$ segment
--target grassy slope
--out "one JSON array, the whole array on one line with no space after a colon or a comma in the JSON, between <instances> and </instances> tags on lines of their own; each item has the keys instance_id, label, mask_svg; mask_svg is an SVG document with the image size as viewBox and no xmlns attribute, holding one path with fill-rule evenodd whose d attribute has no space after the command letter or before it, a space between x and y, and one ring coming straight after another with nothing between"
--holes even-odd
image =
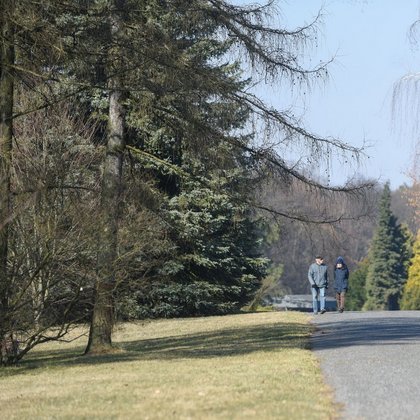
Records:
<instances>
[{"instance_id":1,"label":"grassy slope","mask_svg":"<svg viewBox=\"0 0 420 420\"><path fill-rule=\"evenodd\" d=\"M22 419L47 418L196 419L329 419L334 417L332 394L323 383L317 360L307 348L308 336L311 330L307 314L270 312L219 317L158 321L122 324L115 330L115 340L124 350L117 354L91 357L80 356L86 343L86 337L67 343L53 343L40 346L17 367L0 369L0 397L1 417Z\"/></svg>"}]
</instances>

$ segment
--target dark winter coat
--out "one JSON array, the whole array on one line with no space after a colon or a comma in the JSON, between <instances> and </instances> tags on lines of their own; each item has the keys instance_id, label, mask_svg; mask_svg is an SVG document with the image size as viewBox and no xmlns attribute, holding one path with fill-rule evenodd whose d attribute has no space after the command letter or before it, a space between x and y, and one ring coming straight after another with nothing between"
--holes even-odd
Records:
<instances>
[{"instance_id":1,"label":"dark winter coat","mask_svg":"<svg viewBox=\"0 0 420 420\"><path fill-rule=\"evenodd\" d=\"M342 291L347 291L348 287L349 271L346 265L343 265L341 269L336 267L334 271L334 289L339 293L344 292Z\"/></svg>"},{"instance_id":2,"label":"dark winter coat","mask_svg":"<svg viewBox=\"0 0 420 420\"><path fill-rule=\"evenodd\" d=\"M315 263L314 263L310 265L308 273L308 279L311 285L316 285L316 286L321 288L326 287L328 287L328 269L327 265L323 264L319 265Z\"/></svg>"}]
</instances>

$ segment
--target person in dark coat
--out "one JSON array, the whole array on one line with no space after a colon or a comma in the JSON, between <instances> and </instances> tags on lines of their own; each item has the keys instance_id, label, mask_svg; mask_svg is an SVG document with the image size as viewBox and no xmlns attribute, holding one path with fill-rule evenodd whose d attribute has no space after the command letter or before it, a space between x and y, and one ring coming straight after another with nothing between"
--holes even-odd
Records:
<instances>
[{"instance_id":1,"label":"person in dark coat","mask_svg":"<svg viewBox=\"0 0 420 420\"><path fill-rule=\"evenodd\" d=\"M344 260L340 255L337 259L334 270L334 287L336 294L337 308L340 313L344 312L345 299L345 295L348 289L349 271L346 264L345 264Z\"/></svg>"}]
</instances>

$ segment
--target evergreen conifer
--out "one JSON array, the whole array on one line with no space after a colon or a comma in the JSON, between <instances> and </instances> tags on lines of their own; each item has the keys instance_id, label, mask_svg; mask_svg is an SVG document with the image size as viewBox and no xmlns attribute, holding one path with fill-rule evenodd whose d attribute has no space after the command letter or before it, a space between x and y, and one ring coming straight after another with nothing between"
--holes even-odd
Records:
<instances>
[{"instance_id":1,"label":"evergreen conifer","mask_svg":"<svg viewBox=\"0 0 420 420\"><path fill-rule=\"evenodd\" d=\"M390 207L391 201L391 195L389 182L384 187L379 207L379 221L373 239L369 254L369 259L370 263L367 274L366 283L366 301L364 305L365 310L399 310L399 299L401 295L404 284L407 279L407 262L410 258L410 242L409 233L407 229L398 224L397 219L392 212Z\"/></svg>"}]
</instances>

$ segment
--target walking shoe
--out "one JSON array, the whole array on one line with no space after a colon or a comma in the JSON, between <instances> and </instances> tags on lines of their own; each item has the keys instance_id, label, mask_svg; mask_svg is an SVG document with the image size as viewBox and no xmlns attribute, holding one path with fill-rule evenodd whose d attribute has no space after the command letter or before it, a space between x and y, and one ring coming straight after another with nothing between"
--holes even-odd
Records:
<instances>
[{"instance_id":1,"label":"walking shoe","mask_svg":"<svg viewBox=\"0 0 420 420\"><path fill-rule=\"evenodd\" d=\"M342 308L338 310L340 311L338 312L343 313L344 309L343 310Z\"/></svg>"},{"instance_id":2,"label":"walking shoe","mask_svg":"<svg viewBox=\"0 0 420 420\"><path fill-rule=\"evenodd\" d=\"M323 314L327 311L324 309L323 309L319 312L322 314Z\"/></svg>"}]
</instances>

